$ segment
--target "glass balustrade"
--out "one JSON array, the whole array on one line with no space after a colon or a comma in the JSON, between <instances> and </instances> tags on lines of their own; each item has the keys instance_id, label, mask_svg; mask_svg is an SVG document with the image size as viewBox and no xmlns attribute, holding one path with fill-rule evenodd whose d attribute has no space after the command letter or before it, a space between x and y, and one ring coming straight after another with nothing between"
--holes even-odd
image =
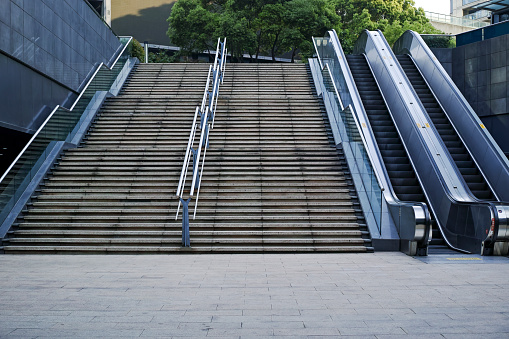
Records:
<instances>
[{"instance_id":1,"label":"glass balustrade","mask_svg":"<svg viewBox=\"0 0 509 339\"><path fill-rule=\"evenodd\" d=\"M345 157L349 166L350 171L355 183L359 199L368 199L370 210L364 209L365 217L368 218L372 217L376 222L378 230L381 236L382 211L383 197L383 190L377 178L365 147L359 128L356 112L351 104L352 99L346 87L346 83L340 67L336 60L332 57L333 53L331 43L325 38L317 38L315 41L321 61L324 65L322 69L316 69L320 65L314 64L310 67L315 67L314 72L320 73L322 79L319 90L322 95L325 105L330 114L330 123L335 125L338 129Z\"/></svg>"}]
</instances>

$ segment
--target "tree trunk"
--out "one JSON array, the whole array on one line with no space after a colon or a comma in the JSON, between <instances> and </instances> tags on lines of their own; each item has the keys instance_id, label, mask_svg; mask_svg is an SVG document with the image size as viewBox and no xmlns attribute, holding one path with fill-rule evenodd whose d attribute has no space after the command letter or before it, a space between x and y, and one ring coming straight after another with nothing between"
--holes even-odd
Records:
<instances>
[{"instance_id":1,"label":"tree trunk","mask_svg":"<svg viewBox=\"0 0 509 339\"><path fill-rule=\"evenodd\" d=\"M273 45L272 46L271 52L272 56L272 60L273 62L277 61L275 59L275 51L279 35L279 34L280 33L276 34Z\"/></svg>"},{"instance_id":2,"label":"tree trunk","mask_svg":"<svg viewBox=\"0 0 509 339\"><path fill-rule=\"evenodd\" d=\"M258 64L259 60L258 62L259 58L258 60L260 50L261 38L261 31L258 35L257 44L256 57L256 61Z\"/></svg>"}]
</instances>

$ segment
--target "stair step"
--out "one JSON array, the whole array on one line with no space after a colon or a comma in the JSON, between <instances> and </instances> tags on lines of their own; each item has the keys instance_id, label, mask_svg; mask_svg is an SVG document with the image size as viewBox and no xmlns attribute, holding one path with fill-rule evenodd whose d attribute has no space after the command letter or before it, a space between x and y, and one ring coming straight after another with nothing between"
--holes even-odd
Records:
<instances>
[{"instance_id":1,"label":"stair step","mask_svg":"<svg viewBox=\"0 0 509 339\"><path fill-rule=\"evenodd\" d=\"M119 96L107 99L79 148L65 151L19 217L5 242L4 253L154 253L363 252L372 251L370 240L345 161L333 143L331 129L324 117L324 103L316 97L306 65L259 64L228 64L225 80L221 87L214 127L210 132L210 145L207 152L196 218L190 220L191 248L181 248L182 217L175 220L178 203L176 192L195 108L202 100L208 64L139 64ZM198 144L201 131L197 132L194 146ZM196 200L189 205L192 214ZM188 188L191 181L189 176L186 181Z\"/></svg>"}]
</instances>

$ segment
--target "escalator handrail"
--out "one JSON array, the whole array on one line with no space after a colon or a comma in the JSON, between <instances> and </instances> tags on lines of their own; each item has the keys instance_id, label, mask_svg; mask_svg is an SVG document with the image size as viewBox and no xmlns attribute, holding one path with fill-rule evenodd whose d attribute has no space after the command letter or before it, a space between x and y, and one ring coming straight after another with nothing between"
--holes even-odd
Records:
<instances>
[{"instance_id":1,"label":"escalator handrail","mask_svg":"<svg viewBox=\"0 0 509 339\"><path fill-rule=\"evenodd\" d=\"M396 203L399 203L405 205L412 205L417 204L422 206L425 203L419 202L401 201L396 196L388 175L385 165L382 159L381 153L375 139L367 114L360 98L360 95L348 63L346 62L346 57L339 41L339 39L335 30L331 30L329 33L337 54L339 51L341 58L339 62L345 66L344 70L345 78L354 106L355 106L354 115L360 126L367 126L359 131L363 137L363 142L365 142L365 146L368 151L368 155L372 164L377 163L378 166L372 166L379 182L382 182L381 178L384 178L383 182L387 184L381 186L386 187L385 191L390 194L390 199ZM345 60L343 64L341 60ZM368 144L367 140L371 140ZM389 107L386 108L390 111Z\"/></svg>"},{"instance_id":2,"label":"escalator handrail","mask_svg":"<svg viewBox=\"0 0 509 339\"><path fill-rule=\"evenodd\" d=\"M350 107L355 124L358 132L361 138L361 140L365 149L368 149L368 144L362 131L361 124L358 119L357 114L354 113L355 111L350 103L346 108ZM375 168L374 170L375 177L380 188L382 192L386 190L380 178L379 172ZM336 85L334 81L332 81L336 97L337 97L340 104L340 108L343 110L346 110L339 95ZM327 63L324 68L326 68L329 75L333 80L334 78ZM370 158L371 167L373 168L373 162Z\"/></svg>"},{"instance_id":3,"label":"escalator handrail","mask_svg":"<svg viewBox=\"0 0 509 339\"><path fill-rule=\"evenodd\" d=\"M408 205L419 206L422 210L422 214L425 218L424 226L423 243L427 243L430 239L431 223L431 217L429 213L428 207L426 203L422 202L402 201L397 198L392 186L392 184L390 187L393 199L395 204ZM387 110L392 119L391 109L387 104L386 98L377 80L373 75L373 78L384 102ZM375 150L378 156L382 159L380 150L377 143L375 141ZM374 139L374 134L369 120L366 122L369 128L370 133ZM362 54L366 61L368 67L371 73L374 74L365 54ZM406 153L408 153L406 146L402 141L402 145L404 148ZM387 172L384 162L382 162L383 167L386 174ZM412 167L414 168L412 158L408 160L412 163ZM414 172L418 178L417 174Z\"/></svg>"}]
</instances>

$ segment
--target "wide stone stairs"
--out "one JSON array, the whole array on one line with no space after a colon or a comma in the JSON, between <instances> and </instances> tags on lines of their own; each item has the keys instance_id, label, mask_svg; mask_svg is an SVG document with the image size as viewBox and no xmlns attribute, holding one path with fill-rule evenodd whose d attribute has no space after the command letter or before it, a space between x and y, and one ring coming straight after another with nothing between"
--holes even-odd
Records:
<instances>
[{"instance_id":1,"label":"wide stone stairs","mask_svg":"<svg viewBox=\"0 0 509 339\"><path fill-rule=\"evenodd\" d=\"M66 151L12 229L3 247L6 253L137 253L259 252L348 251L362 252L371 250L370 241L353 187L349 182L346 165L331 141L323 109L310 84L310 76L305 65L271 64L228 64L218 103L217 114L207 153L196 218L192 218L194 204L190 203L190 221L191 248L181 247L181 215L176 222L175 217L178 201L175 195L195 107L201 102L209 64L141 64L131 76L121 95L107 100L80 148Z\"/></svg>"}]
</instances>

